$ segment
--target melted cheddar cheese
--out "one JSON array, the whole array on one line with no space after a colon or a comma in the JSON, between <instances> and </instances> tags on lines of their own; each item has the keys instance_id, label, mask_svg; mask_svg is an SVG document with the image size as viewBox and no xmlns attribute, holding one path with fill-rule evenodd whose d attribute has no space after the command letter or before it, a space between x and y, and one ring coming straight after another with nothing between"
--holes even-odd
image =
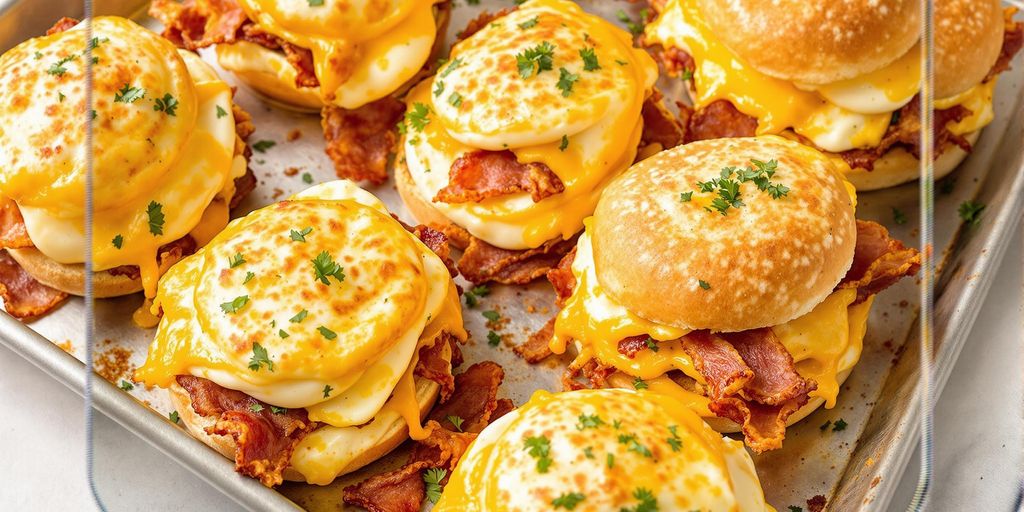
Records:
<instances>
[{"instance_id":1,"label":"melted cheddar cheese","mask_svg":"<svg viewBox=\"0 0 1024 512\"><path fill-rule=\"evenodd\" d=\"M553 500L570 493L581 493L580 510L626 510L638 506L637 488L647 489L658 510L703 510L749 512L765 512L774 510L766 503L752 461L740 442L720 436L695 414L662 394L616 390L582 390L554 394L538 390L525 404L486 427L472 443L455 470L434 509L438 512L494 512L528 510L550 510ZM537 455L531 454L528 439L540 437L547 441L547 470L539 471Z\"/></svg>"},{"instance_id":2,"label":"melted cheddar cheese","mask_svg":"<svg viewBox=\"0 0 1024 512\"><path fill-rule=\"evenodd\" d=\"M93 269L100 271L124 265L139 266L147 297L154 297L160 272L157 262L158 247L194 232L200 243L227 224L226 206L234 192L233 179L246 173L245 157L235 154L236 141L231 88L192 52L178 51L168 41L124 18L100 17L93 21L94 44L93 207ZM84 26L79 25L68 31L26 41L0 58L4 75L18 77L0 90L2 101L0 136L4 141L0 159L0 193L17 201L30 237L39 252L62 264L82 263L86 252L84 203L86 163L84 65L80 54L86 43Z\"/></svg>"},{"instance_id":3,"label":"melted cheddar cheese","mask_svg":"<svg viewBox=\"0 0 1024 512\"><path fill-rule=\"evenodd\" d=\"M639 317L610 297L598 283L589 233L580 236L572 269L578 285L557 317L550 347L554 353L565 353L568 341L575 341L582 355L594 357L603 364L613 366L625 375L645 380L651 390L671 395L706 418L714 416L707 407L708 399L702 395L684 389L665 375L669 371L678 370L703 385L705 381L677 340L688 330L658 324ZM828 409L834 406L841 379L858 361L861 353L871 299L855 305L856 289L836 290L808 313L784 324L773 326L772 330L793 357L796 370L802 377L813 380L819 385L811 394L810 398L821 398ZM657 351L642 350L631 359L618 351L618 342L627 336L648 335L659 342ZM633 379L612 378L612 385L633 388Z\"/></svg>"},{"instance_id":4,"label":"melted cheddar cheese","mask_svg":"<svg viewBox=\"0 0 1024 512\"><path fill-rule=\"evenodd\" d=\"M657 77L656 63L644 52L633 47L630 35L566 0L530 0L514 12L500 18L454 47L448 62L435 77L416 86L407 97L408 112L427 111L425 124L405 121L404 156L416 193L429 203L447 183L453 162L465 153L477 150L510 150L520 163L545 163L565 186L565 190L535 203L528 193L516 193L469 203L432 202L434 208L478 238L504 249L534 248L553 238L570 238L582 228L582 220L591 213L605 184L633 163L642 129L641 108ZM552 45L550 70L536 68L525 79L517 62L544 43ZM570 89L558 86L563 71L577 77ZM581 53L592 49L597 67L587 66Z\"/></svg>"},{"instance_id":5,"label":"melted cheddar cheese","mask_svg":"<svg viewBox=\"0 0 1024 512\"><path fill-rule=\"evenodd\" d=\"M171 386L176 375L196 375L282 408L306 408L310 419L327 425L305 439L293 456L293 465L309 482L326 484L342 473L365 448L395 428L407 426L414 438L423 438L416 387L412 376L420 348L441 341L443 331L465 340L457 290L441 259L391 217L381 202L349 181L320 184L281 202L256 211L233 222L202 249L173 266L161 280L154 308L162 308L164 314L144 365L135 372L135 379L148 385ZM331 261L342 268L328 276L316 270ZM355 437L365 444L341 441Z\"/></svg>"},{"instance_id":6,"label":"melted cheddar cheese","mask_svg":"<svg viewBox=\"0 0 1024 512\"><path fill-rule=\"evenodd\" d=\"M249 18L262 30L292 44L311 51L314 71L320 85L317 100L352 110L393 93L417 74L428 60L437 34L434 4L442 0L326 0L320 5L280 0L240 0L240 4ZM218 61L226 68L247 76L258 89L301 106L315 107L313 90L295 86L295 71L284 54L249 43L243 42L217 46Z\"/></svg>"}]
</instances>

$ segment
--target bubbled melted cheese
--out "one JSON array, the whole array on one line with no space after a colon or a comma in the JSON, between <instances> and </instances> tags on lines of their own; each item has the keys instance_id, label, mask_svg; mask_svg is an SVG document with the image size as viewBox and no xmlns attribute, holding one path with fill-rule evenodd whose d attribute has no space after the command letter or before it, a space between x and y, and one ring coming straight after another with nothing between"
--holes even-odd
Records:
<instances>
[{"instance_id":1,"label":"bubbled melted cheese","mask_svg":"<svg viewBox=\"0 0 1024 512\"><path fill-rule=\"evenodd\" d=\"M441 330L465 339L455 287L441 259L393 219L378 199L345 180L322 184L235 221L203 249L174 266L161 281L156 305L165 312L145 363L134 376L148 385L169 386L176 375L189 374L207 378L222 386L241 391L269 404L285 408L306 407L311 418L336 429L369 423L392 400L391 411L408 421L414 433L421 432L411 373L421 347L435 342ZM316 279L312 260L324 251L344 269L344 280L329 276L327 285ZM264 348L274 366L251 367L255 343ZM325 484L337 474L324 469L309 478ZM233 313L220 306L244 295L245 303ZM340 471L343 457L330 457L324 464ZM309 229L304 242L293 239L292 232Z\"/></svg>"},{"instance_id":2,"label":"bubbled melted cheese","mask_svg":"<svg viewBox=\"0 0 1024 512\"><path fill-rule=\"evenodd\" d=\"M700 108L719 100L727 100L740 111L758 120L758 134L779 134L786 130L792 130L810 140L821 149L834 152L877 146L888 128L893 112L905 105L917 94L920 86L919 48L915 47L887 66L861 76L829 84L798 84L763 74L750 66L718 40L702 18L694 0L670 0L658 18L646 28L647 40L668 47L680 48L691 55L695 62L692 96L696 107ZM987 106L976 104L977 111L991 109L990 97ZM970 123L977 130L989 121Z\"/></svg>"},{"instance_id":3,"label":"bubbled melted cheese","mask_svg":"<svg viewBox=\"0 0 1024 512\"><path fill-rule=\"evenodd\" d=\"M233 193L233 179L245 173L245 158L234 154L236 137L230 87L193 53L175 50L170 43L126 19L101 16L94 21L94 92L96 117L94 122L93 265L97 271L128 264L140 267L147 296L154 296L158 277L157 249L205 225L205 232L220 230L227 222L226 204ZM30 238L41 252L59 263L82 263L85 253L83 196L85 177L84 57L78 56L64 64L66 72L59 76L44 71L59 59L78 54L85 45L84 28L80 25L68 31L28 41L3 57L2 67L21 77L20 92L4 87L0 95L8 107L2 112L4 145L0 192L19 203ZM125 86L144 90L142 97L131 102L115 100ZM163 224L151 225L150 204L160 204ZM171 114L153 107L167 96L177 103ZM33 102L19 106L18 96L35 90ZM38 51L41 57L26 57ZM120 248L113 242L119 236Z\"/></svg>"},{"instance_id":4,"label":"bubbled melted cheese","mask_svg":"<svg viewBox=\"0 0 1024 512\"><path fill-rule=\"evenodd\" d=\"M436 209L480 239L506 249L534 248L553 238L568 238L580 230L583 218L591 213L605 184L634 161L642 128L641 107L657 76L657 66L646 53L633 47L629 34L563 0L531 0L455 46L447 65L431 80L424 81L411 91L407 100L410 109L429 108L428 122L421 131L407 121L403 145L407 166L418 195L429 202L447 183L453 161L473 150L511 150L520 163L544 162L565 185L565 190L536 203L525 193L489 198L478 203L431 203ZM518 71L517 56L546 42L554 46L551 69L523 78ZM578 77L567 96L557 85L562 68ZM579 51L593 47L600 68L587 71Z\"/></svg>"},{"instance_id":5,"label":"bubbled melted cheese","mask_svg":"<svg viewBox=\"0 0 1024 512\"><path fill-rule=\"evenodd\" d=\"M556 353L564 353L568 341L575 341L582 355L595 357L603 364L612 366L627 375L647 381L650 389L673 396L703 416L714 416L707 407L707 398L683 389L664 375L671 370L678 370L702 384L706 383L678 341L688 330L658 324L639 317L614 300L602 289L596 277L590 235L586 232L580 237L572 268L577 284L573 294L557 317L550 348ZM809 313L783 324L771 327L794 360L796 371L803 377L814 381L819 385L809 396L824 399L827 408L833 407L839 390L840 375L853 367L859 359L871 300L855 305L856 289L836 290ZM658 341L658 351L643 350L630 358L618 352L618 342L627 336L648 335ZM620 379L612 384L632 387L632 381Z\"/></svg>"},{"instance_id":6,"label":"bubbled melted cheese","mask_svg":"<svg viewBox=\"0 0 1024 512\"><path fill-rule=\"evenodd\" d=\"M440 512L494 512L518 510L549 510L554 499L573 492L585 496L579 505L586 510L622 510L639 504L634 493L640 486L650 491L660 510L732 510L740 512L763 512L769 510L751 460L740 442L722 437L701 421L697 415L660 394L620 390L585 390L553 394L540 390L524 405L502 417L483 430L459 463L434 510ZM548 456L552 462L545 473L538 471L537 459L523 446L530 437L543 437L549 441ZM633 445L621 441L619 436L632 436L636 444L650 451L650 458L629 449ZM580 423L582 416L599 419L584 428ZM678 441L678 451L667 440L672 438Z\"/></svg>"},{"instance_id":7,"label":"bubbled melted cheese","mask_svg":"<svg viewBox=\"0 0 1024 512\"><path fill-rule=\"evenodd\" d=\"M285 0L241 0L240 3L250 19L262 30L312 52L314 71L320 84L320 97L326 103L353 109L393 93L420 71L429 58L437 32L433 5L441 0L326 0L320 5L312 5L305 1ZM262 63L236 57L236 52L229 45L218 49L218 58L234 69L245 71ZM253 56L252 48L241 48L240 52ZM280 65L282 57L270 57Z\"/></svg>"}]
</instances>

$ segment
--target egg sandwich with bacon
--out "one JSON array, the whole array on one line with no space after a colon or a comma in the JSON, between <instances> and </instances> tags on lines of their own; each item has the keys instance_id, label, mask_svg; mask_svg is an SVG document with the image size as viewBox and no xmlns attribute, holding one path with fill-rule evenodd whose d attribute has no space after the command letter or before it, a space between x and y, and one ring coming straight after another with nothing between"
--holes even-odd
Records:
<instances>
[{"instance_id":1,"label":"egg sandwich with bacon","mask_svg":"<svg viewBox=\"0 0 1024 512\"><path fill-rule=\"evenodd\" d=\"M324 183L234 221L205 247L173 266L161 280L155 305L164 312L146 361L135 373L135 380L168 389L181 420L193 435L236 461L236 469L272 487L286 479L324 485L381 457L406 439L426 437L420 421L438 397L448 399L454 387L450 364L458 343L465 340L458 294L447 265L444 236L423 228L411 231L394 219L378 199L347 180Z\"/></svg>"},{"instance_id":2,"label":"egg sandwich with bacon","mask_svg":"<svg viewBox=\"0 0 1024 512\"><path fill-rule=\"evenodd\" d=\"M695 109L688 122L688 140L780 133L833 155L858 190L879 189L917 179L920 148L920 3L897 0L861 0L838 2L792 0L774 1L650 0L658 16L645 28L645 42L657 48L669 72L686 78ZM992 101L995 82L1024 43L1024 24L1013 21L1014 9L1003 10L998 0L939 0L935 2L935 120L934 151L936 179L948 174L965 158L981 131L993 118Z\"/></svg>"},{"instance_id":3,"label":"egg sandwich with bacon","mask_svg":"<svg viewBox=\"0 0 1024 512\"><path fill-rule=\"evenodd\" d=\"M566 0L529 0L510 12L472 24L477 31L467 30L437 74L410 90L401 129L404 133L396 167L397 187L407 207L422 223L444 226L454 243L465 250L458 267L463 276L474 282L524 283L545 274L573 244L584 218L591 213L604 186L641 155L681 142L681 127L673 125L653 86L657 76L657 64L642 50L633 47L631 35Z\"/></svg>"},{"instance_id":4,"label":"egg sandwich with bacon","mask_svg":"<svg viewBox=\"0 0 1024 512\"><path fill-rule=\"evenodd\" d=\"M8 313L26 318L47 312L69 294L82 295L86 278L91 280L95 297L119 296L143 290L148 298L155 296L158 278L167 267L208 241L227 224L229 211L255 186L255 178L247 168L248 149L243 141L253 131L249 115L233 104L233 90L203 61L129 20L116 17L96 17L92 23L92 39L87 41L85 26L65 17L45 35L22 43L0 57L0 149L0 248L7 249L0 261L0 285ZM92 122L92 245L88 247L85 240L87 159L90 149L85 126ZM86 104L87 56L92 60L92 107ZM87 251L92 255L92 275L86 276L84 263Z\"/></svg>"},{"instance_id":5,"label":"egg sandwich with bacon","mask_svg":"<svg viewBox=\"0 0 1024 512\"><path fill-rule=\"evenodd\" d=\"M685 510L751 512L766 512L775 510L767 504L752 461L741 442L728 439L711 429L693 412L675 402L671 397L648 392L608 389L551 393L538 390L526 404L494 421L479 434L453 472L434 510L438 512L490 512L536 510L611 510L630 511Z\"/></svg>"},{"instance_id":6,"label":"egg sandwich with bacon","mask_svg":"<svg viewBox=\"0 0 1024 512\"><path fill-rule=\"evenodd\" d=\"M380 183L387 179L386 164L398 136L394 129L404 108L397 98L413 84L429 74L443 40L451 10L450 0L183 0L155 0L149 13L165 24L165 37L190 50L214 46L217 62L255 90L281 104L303 110L321 110L328 155L333 161L339 177Z\"/></svg>"},{"instance_id":7,"label":"egg sandwich with bacon","mask_svg":"<svg viewBox=\"0 0 1024 512\"><path fill-rule=\"evenodd\" d=\"M693 409L719 431L743 431L748 445L757 452L781 447L786 428L822 405L834 407L840 386L860 357L871 303L877 293L920 268L920 254L895 240L878 224L854 219L856 195L831 160L814 149L777 136L697 141L647 158L607 187L576 248L549 275L563 307L554 321L550 350L561 354L574 342L579 352L564 379L566 387L577 387L580 372L594 385L648 389L672 396L676 402Z\"/></svg>"}]
</instances>

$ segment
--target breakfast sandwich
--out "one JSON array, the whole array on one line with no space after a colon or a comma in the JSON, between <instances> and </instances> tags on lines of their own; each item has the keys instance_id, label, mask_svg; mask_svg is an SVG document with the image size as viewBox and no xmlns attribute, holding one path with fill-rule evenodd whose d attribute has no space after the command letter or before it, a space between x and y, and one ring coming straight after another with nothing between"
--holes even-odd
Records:
<instances>
[{"instance_id":1,"label":"breakfast sandwich","mask_svg":"<svg viewBox=\"0 0 1024 512\"><path fill-rule=\"evenodd\" d=\"M174 265L160 281L155 307L164 312L145 363L133 375L137 382L168 389L181 421L193 435L235 461L237 470L271 487L286 479L324 485L381 457L408 438L421 439L428 435L420 421L439 396L443 402L453 393L452 360L460 361L457 344L466 340L457 291L447 264L447 245L442 234L425 228L409 229L396 220L378 199L347 180L321 184L236 220L201 250Z\"/></svg>"},{"instance_id":2,"label":"breakfast sandwich","mask_svg":"<svg viewBox=\"0 0 1024 512\"><path fill-rule=\"evenodd\" d=\"M767 504L752 461L742 443L722 436L702 421L698 415L667 396L649 392L609 389L572 391L559 393L537 391L526 404L498 419L481 432L452 473L434 509L438 512L486 512L555 510L600 511L657 511L766 512L775 510Z\"/></svg>"},{"instance_id":3,"label":"breakfast sandwich","mask_svg":"<svg viewBox=\"0 0 1024 512\"><path fill-rule=\"evenodd\" d=\"M721 432L743 431L748 445L756 452L780 448L787 427L822 405L835 407L839 388L861 356L869 309L876 294L920 268L920 254L890 237L882 225L855 219L856 194L832 161L817 150L777 136L717 139L687 144L646 159L609 184L576 247L549 275L563 308L537 339L549 346L533 347L533 357L563 352L573 343L579 352L562 379L566 387L590 386L647 389L671 396L677 404L691 408Z\"/></svg>"},{"instance_id":4,"label":"breakfast sandwich","mask_svg":"<svg viewBox=\"0 0 1024 512\"><path fill-rule=\"evenodd\" d=\"M527 0L517 8L473 21L436 75L415 86L406 97L407 107L400 129L404 133L395 172L399 193L414 216L427 225L442 226L455 245L465 250L458 264L461 274L471 282L525 283L543 275L571 248L586 216L590 215L604 186L637 159L682 141L681 129L660 102L660 95L654 88L658 66L645 51L635 48L629 34L567 0Z\"/></svg>"},{"instance_id":5,"label":"breakfast sandwich","mask_svg":"<svg viewBox=\"0 0 1024 512\"><path fill-rule=\"evenodd\" d=\"M321 111L327 154L334 163L338 177L381 183L387 179L386 166L398 136L394 129L405 108L399 98L411 85L430 74L445 33L451 10L450 0L183 0L154 0L149 13L165 25L164 35L181 47L193 50L213 46L218 63L246 84L278 104L298 109Z\"/></svg>"},{"instance_id":6,"label":"breakfast sandwich","mask_svg":"<svg viewBox=\"0 0 1024 512\"><path fill-rule=\"evenodd\" d=\"M253 130L249 115L233 104L233 91L205 62L129 20L116 17L96 17L92 22L92 38L87 40L85 25L66 17L44 35L27 41L0 56L0 154L0 250L0 290L7 312L19 318L36 317L52 309L69 294L83 295L86 278L91 281L95 297L111 297L144 291L147 299L155 296L159 276L172 264L206 243L227 224L229 211L255 187L255 178L247 167L248 149L244 141ZM92 169L92 245L86 244L86 174ZM87 105L87 57L92 59L92 105ZM145 326L156 321L142 310L135 318ZM86 276L85 259L91 251L92 273ZM86 135L91 121L91 141ZM92 151L91 169L87 156Z\"/></svg>"},{"instance_id":7,"label":"breakfast sandwich","mask_svg":"<svg viewBox=\"0 0 1024 512\"><path fill-rule=\"evenodd\" d=\"M897 0L860 0L841 2L791 0L771 1L649 0L658 16L645 28L645 43L656 47L667 70L686 79L694 109L688 121L687 140L777 134L796 139L833 156L857 190L874 190L917 179L920 150L920 3ZM1012 20L1016 9L1003 10L998 0L936 0L935 5L934 159L936 179L948 174L965 158L982 130L993 118L992 99L996 82L1024 42L1024 24Z\"/></svg>"}]
</instances>

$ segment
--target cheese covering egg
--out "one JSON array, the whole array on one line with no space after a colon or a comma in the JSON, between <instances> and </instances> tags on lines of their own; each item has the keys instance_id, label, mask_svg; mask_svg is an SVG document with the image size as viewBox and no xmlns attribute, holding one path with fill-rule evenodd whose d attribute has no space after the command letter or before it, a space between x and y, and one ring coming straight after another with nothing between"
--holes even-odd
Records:
<instances>
[{"instance_id":1,"label":"cheese covering egg","mask_svg":"<svg viewBox=\"0 0 1024 512\"><path fill-rule=\"evenodd\" d=\"M581 390L561 393L536 392L527 403L489 425L471 445L451 477L434 510L439 512L510 511L551 510L559 508L582 510L621 510L645 505L644 510L771 511L765 500L750 457L739 442L722 437L692 413L667 397L653 393L622 390Z\"/></svg>"}]
</instances>

